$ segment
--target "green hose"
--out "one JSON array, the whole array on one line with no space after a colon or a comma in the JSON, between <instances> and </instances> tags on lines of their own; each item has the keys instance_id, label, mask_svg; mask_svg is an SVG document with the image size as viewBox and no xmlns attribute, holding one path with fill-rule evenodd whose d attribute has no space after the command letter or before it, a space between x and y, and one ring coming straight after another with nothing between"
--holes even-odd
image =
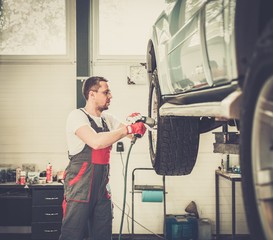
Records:
<instances>
[{"instance_id":1,"label":"green hose","mask_svg":"<svg viewBox=\"0 0 273 240\"><path fill-rule=\"evenodd\" d=\"M125 168L124 181L124 190L123 201L122 214L120 228L119 236L119 240L122 240L122 232L124 217L126 201L127 184L127 178L128 166L129 158L132 147L135 143L137 138L137 136L134 136L131 141L131 143L130 147L128 151L126 162Z\"/></svg>"}]
</instances>

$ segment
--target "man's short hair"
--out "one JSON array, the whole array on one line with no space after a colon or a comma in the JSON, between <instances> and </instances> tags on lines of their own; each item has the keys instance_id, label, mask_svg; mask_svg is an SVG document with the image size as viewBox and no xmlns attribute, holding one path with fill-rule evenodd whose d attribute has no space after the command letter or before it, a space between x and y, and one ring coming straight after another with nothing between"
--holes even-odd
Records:
<instances>
[{"instance_id":1,"label":"man's short hair","mask_svg":"<svg viewBox=\"0 0 273 240\"><path fill-rule=\"evenodd\" d=\"M108 82L108 80L103 77L98 76L95 76L91 77L85 80L83 84L82 91L83 97L84 95L85 100L88 100L88 98L90 90L98 90L100 86L100 82L102 81L104 82Z\"/></svg>"}]
</instances>

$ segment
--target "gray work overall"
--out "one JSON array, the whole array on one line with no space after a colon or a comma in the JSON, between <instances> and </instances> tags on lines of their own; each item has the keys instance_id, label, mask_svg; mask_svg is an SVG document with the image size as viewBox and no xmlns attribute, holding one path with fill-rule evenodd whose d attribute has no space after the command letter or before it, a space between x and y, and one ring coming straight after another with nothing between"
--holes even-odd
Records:
<instances>
[{"instance_id":1,"label":"gray work overall","mask_svg":"<svg viewBox=\"0 0 273 240\"><path fill-rule=\"evenodd\" d=\"M112 232L112 217L113 219L111 196L110 189L108 184L109 178L109 160L111 147L98 150L95 150L86 145L80 153L70 157L70 162L65 172L64 183L63 219L61 233L59 240L82 240L88 236L90 240L111 240ZM87 116L90 122L91 126L96 132L109 131L109 129L103 119L103 128L98 127L92 118L88 114Z\"/></svg>"}]
</instances>

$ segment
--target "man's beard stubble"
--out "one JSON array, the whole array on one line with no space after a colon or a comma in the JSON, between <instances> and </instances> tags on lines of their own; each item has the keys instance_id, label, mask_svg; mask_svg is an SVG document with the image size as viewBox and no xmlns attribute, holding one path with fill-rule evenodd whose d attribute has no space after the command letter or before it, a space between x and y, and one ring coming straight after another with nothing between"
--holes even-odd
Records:
<instances>
[{"instance_id":1,"label":"man's beard stubble","mask_svg":"<svg viewBox=\"0 0 273 240\"><path fill-rule=\"evenodd\" d=\"M105 111L103 110L108 110L108 106L102 106L98 107L98 110L101 112Z\"/></svg>"}]
</instances>

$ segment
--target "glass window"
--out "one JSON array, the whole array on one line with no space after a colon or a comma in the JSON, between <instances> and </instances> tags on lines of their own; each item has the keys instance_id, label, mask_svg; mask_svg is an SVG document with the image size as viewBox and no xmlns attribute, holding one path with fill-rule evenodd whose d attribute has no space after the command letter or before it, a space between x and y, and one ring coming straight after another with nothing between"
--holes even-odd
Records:
<instances>
[{"instance_id":1,"label":"glass window","mask_svg":"<svg viewBox=\"0 0 273 240\"><path fill-rule=\"evenodd\" d=\"M65 55L67 50L66 41L66 0L0 0L0 55Z\"/></svg>"},{"instance_id":2,"label":"glass window","mask_svg":"<svg viewBox=\"0 0 273 240\"><path fill-rule=\"evenodd\" d=\"M99 28L98 39L96 39L98 42L98 55L145 55L146 51L149 33L153 24L164 8L165 4L165 0L99 0L99 22L98 26Z\"/></svg>"}]
</instances>

